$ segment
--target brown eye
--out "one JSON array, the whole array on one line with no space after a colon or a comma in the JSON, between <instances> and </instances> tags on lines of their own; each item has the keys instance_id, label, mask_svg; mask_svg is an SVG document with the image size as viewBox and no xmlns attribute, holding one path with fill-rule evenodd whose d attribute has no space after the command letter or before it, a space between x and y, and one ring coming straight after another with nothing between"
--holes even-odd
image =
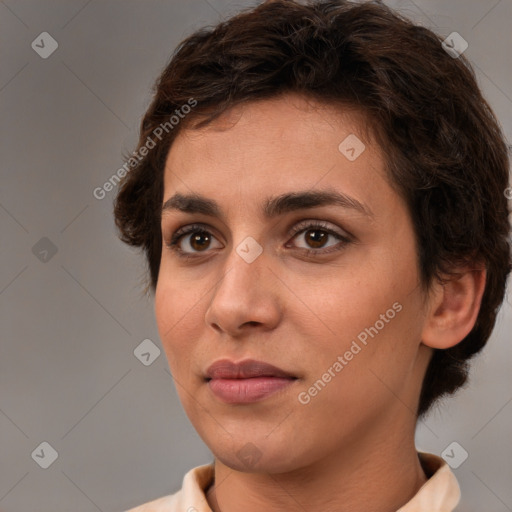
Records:
<instances>
[{"instance_id":1,"label":"brown eye","mask_svg":"<svg viewBox=\"0 0 512 512\"><path fill-rule=\"evenodd\" d=\"M210 248L215 237L207 231L201 230L194 230L194 231L180 235L173 245L177 245L181 251L186 253L203 252Z\"/></svg>"},{"instance_id":2,"label":"brown eye","mask_svg":"<svg viewBox=\"0 0 512 512\"><path fill-rule=\"evenodd\" d=\"M191 225L177 231L172 237L170 242L165 244L171 249L177 252L181 256L185 257L192 256L197 253L205 253L212 246L212 242L216 239L210 232L201 225ZM220 243L216 248L223 247Z\"/></svg>"},{"instance_id":3,"label":"brown eye","mask_svg":"<svg viewBox=\"0 0 512 512\"><path fill-rule=\"evenodd\" d=\"M320 255L340 249L352 241L348 234L339 233L330 228L326 223L318 221L314 222L309 221L301 223L294 228L294 234L293 239L302 240L304 245L297 247L306 251L308 255ZM339 242L326 245L330 238ZM325 250L319 250L325 248Z\"/></svg>"},{"instance_id":4,"label":"brown eye","mask_svg":"<svg viewBox=\"0 0 512 512\"><path fill-rule=\"evenodd\" d=\"M194 250L201 251L209 246L211 241L211 238L208 233L204 232L199 233L201 234L195 234L190 237L189 241L190 245Z\"/></svg>"},{"instance_id":5,"label":"brown eye","mask_svg":"<svg viewBox=\"0 0 512 512\"><path fill-rule=\"evenodd\" d=\"M307 244L314 248L321 248L326 242L329 236L329 234L322 230L316 229L310 229L305 232L305 239Z\"/></svg>"}]
</instances>

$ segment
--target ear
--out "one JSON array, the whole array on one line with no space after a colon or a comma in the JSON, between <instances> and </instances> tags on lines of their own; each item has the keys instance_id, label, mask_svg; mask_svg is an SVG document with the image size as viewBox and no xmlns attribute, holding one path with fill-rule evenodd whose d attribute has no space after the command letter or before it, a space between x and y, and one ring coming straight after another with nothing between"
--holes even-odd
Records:
<instances>
[{"instance_id":1,"label":"ear","mask_svg":"<svg viewBox=\"0 0 512 512\"><path fill-rule=\"evenodd\" d=\"M438 349L446 349L454 346L465 338L473 328L479 312L486 281L486 271L484 265L477 267L468 267L457 269L459 276L449 278L448 282L441 283L437 281L433 284L430 296L430 306L426 317L422 334L422 341L424 345Z\"/></svg>"}]
</instances>

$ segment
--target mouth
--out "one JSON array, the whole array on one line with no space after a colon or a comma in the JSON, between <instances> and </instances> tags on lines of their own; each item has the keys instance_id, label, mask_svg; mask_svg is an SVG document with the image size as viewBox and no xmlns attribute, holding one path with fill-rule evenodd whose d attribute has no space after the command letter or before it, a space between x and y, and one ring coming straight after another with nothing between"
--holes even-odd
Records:
<instances>
[{"instance_id":1,"label":"mouth","mask_svg":"<svg viewBox=\"0 0 512 512\"><path fill-rule=\"evenodd\" d=\"M293 384L298 378L290 373L268 363L252 360L246 360L239 363L234 363L226 358L215 362L208 369L205 376L205 380L213 394L224 403L233 404L244 404L260 401L269 397Z\"/></svg>"}]
</instances>

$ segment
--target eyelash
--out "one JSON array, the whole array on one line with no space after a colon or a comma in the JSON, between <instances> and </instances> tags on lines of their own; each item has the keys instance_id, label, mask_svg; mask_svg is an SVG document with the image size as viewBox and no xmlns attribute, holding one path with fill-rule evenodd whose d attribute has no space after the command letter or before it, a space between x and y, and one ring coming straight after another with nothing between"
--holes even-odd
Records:
<instances>
[{"instance_id":1,"label":"eyelash","mask_svg":"<svg viewBox=\"0 0 512 512\"><path fill-rule=\"evenodd\" d=\"M320 250L299 248L308 256L318 257L318 256L340 250L353 241L351 236L347 235L344 236L328 227L328 225L322 221L303 221L298 223L288 235L294 239L300 233L315 229L326 232L342 242L336 246L332 246L325 250ZM185 259L193 259L201 256L201 253L188 253L179 248L179 243L182 238L190 234L198 233L212 235L205 224L192 224L176 231L172 236L170 241L165 243L168 248L177 254L178 257Z\"/></svg>"}]
</instances>

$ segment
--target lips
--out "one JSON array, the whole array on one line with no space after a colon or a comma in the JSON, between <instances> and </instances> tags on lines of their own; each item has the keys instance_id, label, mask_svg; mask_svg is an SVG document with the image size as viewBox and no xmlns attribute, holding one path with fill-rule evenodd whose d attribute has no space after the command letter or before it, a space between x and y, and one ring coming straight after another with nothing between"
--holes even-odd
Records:
<instances>
[{"instance_id":1,"label":"lips","mask_svg":"<svg viewBox=\"0 0 512 512\"><path fill-rule=\"evenodd\" d=\"M238 363L234 363L226 358L215 362L208 368L205 377L208 386L213 395L222 402L233 405L246 405L265 400L279 393L284 393L299 378L287 372L267 363L250 359Z\"/></svg>"},{"instance_id":2,"label":"lips","mask_svg":"<svg viewBox=\"0 0 512 512\"><path fill-rule=\"evenodd\" d=\"M250 359L236 363L227 359L223 359L215 362L207 369L205 377L207 380L216 379L247 379L261 377L275 377L295 379L297 377L277 367L265 362Z\"/></svg>"}]
</instances>

